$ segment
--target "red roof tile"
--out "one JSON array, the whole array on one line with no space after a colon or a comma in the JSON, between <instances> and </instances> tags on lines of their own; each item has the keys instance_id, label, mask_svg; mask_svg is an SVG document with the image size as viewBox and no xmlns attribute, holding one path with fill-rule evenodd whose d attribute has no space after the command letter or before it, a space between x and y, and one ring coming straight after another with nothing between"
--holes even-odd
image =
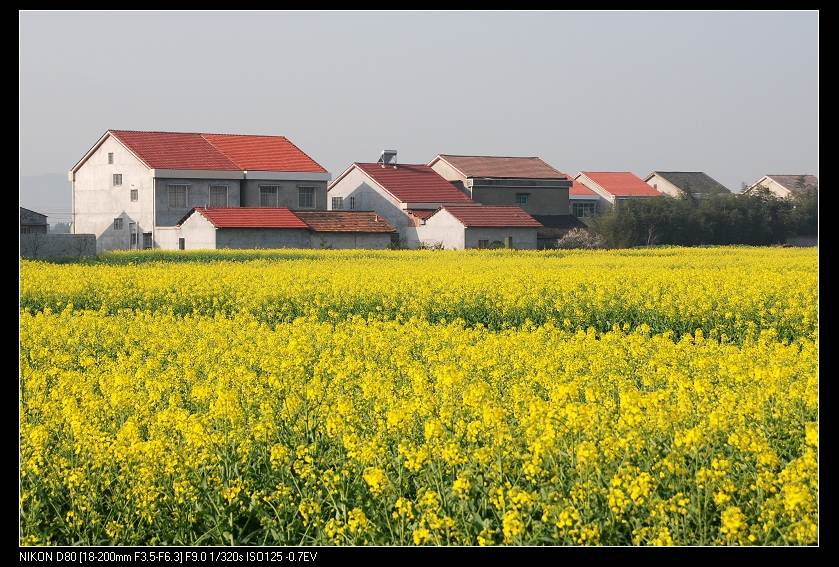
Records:
<instances>
[{"instance_id":1,"label":"red roof tile","mask_svg":"<svg viewBox=\"0 0 839 567\"><path fill-rule=\"evenodd\" d=\"M265 136L214 134L203 134L204 138L225 155L241 169L251 171L284 171L325 173L327 171L286 138L282 136Z\"/></svg>"},{"instance_id":2,"label":"red roof tile","mask_svg":"<svg viewBox=\"0 0 839 567\"><path fill-rule=\"evenodd\" d=\"M599 198L599 195L581 183L577 180L574 180L569 191L569 196L588 197Z\"/></svg>"},{"instance_id":3,"label":"red roof tile","mask_svg":"<svg viewBox=\"0 0 839 567\"><path fill-rule=\"evenodd\" d=\"M308 225L287 208L206 208L200 207L193 210L206 218L217 228L260 228L307 229ZM182 224L192 213L190 213L178 225Z\"/></svg>"},{"instance_id":4,"label":"red roof tile","mask_svg":"<svg viewBox=\"0 0 839 567\"><path fill-rule=\"evenodd\" d=\"M263 171L325 172L327 171L283 136L259 136L241 135L110 130L113 135L151 168L162 169L190 169L236 171L248 170Z\"/></svg>"},{"instance_id":5,"label":"red roof tile","mask_svg":"<svg viewBox=\"0 0 839 567\"><path fill-rule=\"evenodd\" d=\"M443 208L455 217L466 227L530 227L537 228L543 225L519 207L515 206L456 206L448 205Z\"/></svg>"},{"instance_id":6,"label":"red roof tile","mask_svg":"<svg viewBox=\"0 0 839 567\"><path fill-rule=\"evenodd\" d=\"M368 233L391 233L397 231L382 216L372 211L298 211L294 213L313 230L317 232L345 232Z\"/></svg>"},{"instance_id":7,"label":"red roof tile","mask_svg":"<svg viewBox=\"0 0 839 567\"><path fill-rule=\"evenodd\" d=\"M606 191L616 197L654 197L661 196L661 194L631 172L591 172L585 171L581 173L596 183Z\"/></svg>"},{"instance_id":8,"label":"red roof tile","mask_svg":"<svg viewBox=\"0 0 839 567\"><path fill-rule=\"evenodd\" d=\"M405 209L408 213L420 219L426 219L435 213L437 209Z\"/></svg>"},{"instance_id":9,"label":"red roof tile","mask_svg":"<svg viewBox=\"0 0 839 567\"><path fill-rule=\"evenodd\" d=\"M511 178L540 179L566 179L565 175L548 164L538 157L475 156L469 156L445 154L440 154L440 156L468 177Z\"/></svg>"},{"instance_id":10,"label":"red roof tile","mask_svg":"<svg viewBox=\"0 0 839 567\"><path fill-rule=\"evenodd\" d=\"M472 203L471 199L427 165L405 164L383 166L376 163L354 163L358 167L400 201L408 203Z\"/></svg>"}]
</instances>

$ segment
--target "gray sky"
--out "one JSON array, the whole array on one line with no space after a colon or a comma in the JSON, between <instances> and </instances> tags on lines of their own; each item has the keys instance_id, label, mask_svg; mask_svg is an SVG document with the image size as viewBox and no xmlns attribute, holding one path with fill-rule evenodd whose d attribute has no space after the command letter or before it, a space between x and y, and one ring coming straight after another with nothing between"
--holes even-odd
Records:
<instances>
[{"instance_id":1,"label":"gray sky","mask_svg":"<svg viewBox=\"0 0 839 567\"><path fill-rule=\"evenodd\" d=\"M52 209L70 209L67 171L107 128L122 129L278 134L287 136L336 176L352 161L374 161L382 148L397 148L400 162L427 162L438 153L537 155L566 173L588 170L631 170L642 177L652 170L703 170L733 190L767 173L818 173L818 14L814 12L613 12L310 13L302 12L187 13L21 12L20 17L20 163L22 204L26 205L32 175L51 182L45 194L56 194ZM63 184L54 190L55 175L62 175Z\"/></svg>"}]
</instances>

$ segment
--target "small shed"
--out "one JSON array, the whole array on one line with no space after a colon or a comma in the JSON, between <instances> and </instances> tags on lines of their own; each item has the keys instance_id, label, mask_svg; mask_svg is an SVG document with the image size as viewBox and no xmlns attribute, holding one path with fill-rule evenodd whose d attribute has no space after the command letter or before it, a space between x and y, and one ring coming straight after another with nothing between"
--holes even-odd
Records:
<instances>
[{"instance_id":1,"label":"small shed","mask_svg":"<svg viewBox=\"0 0 839 567\"><path fill-rule=\"evenodd\" d=\"M47 215L42 214L20 206L20 234L45 234L48 232Z\"/></svg>"},{"instance_id":2,"label":"small shed","mask_svg":"<svg viewBox=\"0 0 839 567\"><path fill-rule=\"evenodd\" d=\"M208 208L199 207L192 210L178 223L179 231L178 249L220 249L287 248L308 248L310 243L309 234L309 226L287 208Z\"/></svg>"},{"instance_id":3,"label":"small shed","mask_svg":"<svg viewBox=\"0 0 839 567\"><path fill-rule=\"evenodd\" d=\"M446 205L429 217L424 225L418 228L420 239L426 246L439 244L448 249L481 248L498 248L537 249L537 232L543 226L518 206Z\"/></svg>"},{"instance_id":4,"label":"small shed","mask_svg":"<svg viewBox=\"0 0 839 567\"><path fill-rule=\"evenodd\" d=\"M311 230L311 248L352 249L356 248L369 249L381 249L388 248L393 241L399 241L398 231L385 218L374 211L350 211L332 210L330 211L296 211L295 215L305 222Z\"/></svg>"}]
</instances>

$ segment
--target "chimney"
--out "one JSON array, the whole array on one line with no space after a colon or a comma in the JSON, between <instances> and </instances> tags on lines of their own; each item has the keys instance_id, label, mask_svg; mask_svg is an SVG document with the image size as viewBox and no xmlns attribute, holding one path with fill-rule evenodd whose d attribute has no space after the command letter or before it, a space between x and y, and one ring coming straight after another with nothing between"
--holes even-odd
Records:
<instances>
[{"instance_id":1,"label":"chimney","mask_svg":"<svg viewBox=\"0 0 839 567\"><path fill-rule=\"evenodd\" d=\"M393 165L394 168L396 168L397 158L397 150L383 150L379 158L377 163L381 164L383 168L387 165Z\"/></svg>"}]
</instances>

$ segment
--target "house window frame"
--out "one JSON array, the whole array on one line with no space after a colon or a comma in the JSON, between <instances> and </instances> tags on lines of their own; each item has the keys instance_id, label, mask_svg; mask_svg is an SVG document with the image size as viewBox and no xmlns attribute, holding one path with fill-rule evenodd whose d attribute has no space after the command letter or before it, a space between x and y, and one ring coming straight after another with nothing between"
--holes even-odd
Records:
<instances>
[{"instance_id":1,"label":"house window frame","mask_svg":"<svg viewBox=\"0 0 839 567\"><path fill-rule=\"evenodd\" d=\"M331 206L332 210L344 210L343 200L343 196L333 196L331 199Z\"/></svg>"},{"instance_id":2,"label":"house window frame","mask_svg":"<svg viewBox=\"0 0 839 567\"><path fill-rule=\"evenodd\" d=\"M167 184L167 202L169 210L185 210L188 208L189 198L189 193L190 185L188 184L178 183L180 184ZM177 205L178 204L172 205L173 189L177 189L184 188L184 204L182 207Z\"/></svg>"},{"instance_id":3,"label":"house window frame","mask_svg":"<svg viewBox=\"0 0 839 567\"><path fill-rule=\"evenodd\" d=\"M114 164L114 153L112 152L108 152L107 155L108 164Z\"/></svg>"},{"instance_id":4,"label":"house window frame","mask_svg":"<svg viewBox=\"0 0 839 567\"><path fill-rule=\"evenodd\" d=\"M143 235L143 249L152 249L153 247L153 240L152 233L150 232L144 232Z\"/></svg>"},{"instance_id":5,"label":"house window frame","mask_svg":"<svg viewBox=\"0 0 839 567\"><path fill-rule=\"evenodd\" d=\"M528 204L529 200L530 193L516 193L515 196L515 201L516 205L524 205Z\"/></svg>"},{"instance_id":6,"label":"house window frame","mask_svg":"<svg viewBox=\"0 0 839 567\"><path fill-rule=\"evenodd\" d=\"M349 210L355 210L356 206L356 197L354 196L349 196L348 198L349 206Z\"/></svg>"},{"instance_id":7,"label":"house window frame","mask_svg":"<svg viewBox=\"0 0 839 567\"><path fill-rule=\"evenodd\" d=\"M124 222L123 218L119 217L117 217L113 219L113 230L117 230L122 231L124 228Z\"/></svg>"},{"instance_id":8,"label":"house window frame","mask_svg":"<svg viewBox=\"0 0 839 567\"><path fill-rule=\"evenodd\" d=\"M488 249L489 247L489 239L479 239L478 241L477 248L480 249Z\"/></svg>"},{"instance_id":9,"label":"house window frame","mask_svg":"<svg viewBox=\"0 0 839 567\"><path fill-rule=\"evenodd\" d=\"M584 203L572 203L572 215L576 218L587 218L595 215L596 209L596 203L582 202ZM586 214L577 215L577 211L581 209L585 211L590 211Z\"/></svg>"},{"instance_id":10,"label":"house window frame","mask_svg":"<svg viewBox=\"0 0 839 567\"><path fill-rule=\"evenodd\" d=\"M137 222L129 222L129 237L130 239L129 248L134 250L137 246L138 241L137 232Z\"/></svg>"},{"instance_id":11,"label":"house window frame","mask_svg":"<svg viewBox=\"0 0 839 567\"><path fill-rule=\"evenodd\" d=\"M261 208L277 208L279 205L279 198L280 186L275 184L269 185L263 185L259 185L260 195L260 202L259 207ZM266 205L263 205L263 194L268 195L272 193L263 193L267 189L273 189L274 201L274 205L272 207L270 203Z\"/></svg>"},{"instance_id":12,"label":"house window frame","mask_svg":"<svg viewBox=\"0 0 839 567\"><path fill-rule=\"evenodd\" d=\"M115 187L121 187L123 183L123 174L121 173L113 173L112 176L112 186Z\"/></svg>"},{"instance_id":13,"label":"house window frame","mask_svg":"<svg viewBox=\"0 0 839 567\"><path fill-rule=\"evenodd\" d=\"M138 189L136 188L131 188L130 191L130 201L133 202L137 202L138 200Z\"/></svg>"},{"instance_id":14,"label":"house window frame","mask_svg":"<svg viewBox=\"0 0 839 567\"><path fill-rule=\"evenodd\" d=\"M297 185L298 193L298 209L316 209L316 187L312 185ZM310 191L311 197L311 205L305 207L302 203L302 198L304 194L304 191Z\"/></svg>"},{"instance_id":15,"label":"house window frame","mask_svg":"<svg viewBox=\"0 0 839 567\"><path fill-rule=\"evenodd\" d=\"M229 208L229 185L225 184L213 184L209 186L208 195L207 208ZM224 189L224 205L222 206L213 205L212 202L214 189Z\"/></svg>"},{"instance_id":16,"label":"house window frame","mask_svg":"<svg viewBox=\"0 0 839 567\"><path fill-rule=\"evenodd\" d=\"M183 237L179 237L178 240L178 249L181 250L185 250L185 238Z\"/></svg>"}]
</instances>

